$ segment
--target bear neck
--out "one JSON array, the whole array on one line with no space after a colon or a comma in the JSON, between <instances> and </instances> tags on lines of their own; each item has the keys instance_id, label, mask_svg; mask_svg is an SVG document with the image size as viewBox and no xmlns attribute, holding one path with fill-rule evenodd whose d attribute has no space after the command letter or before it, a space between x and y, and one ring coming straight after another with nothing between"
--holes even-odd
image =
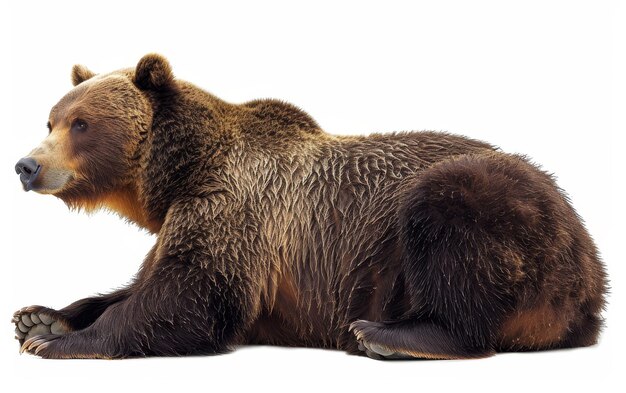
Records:
<instances>
[{"instance_id":1,"label":"bear neck","mask_svg":"<svg viewBox=\"0 0 626 393\"><path fill-rule=\"evenodd\" d=\"M178 200L208 195L219 190L222 186L217 174L238 132L225 125L235 117L231 113L233 106L189 84L181 82L177 88L161 95L154 95L152 126L147 138L142 147L140 167L143 171L139 174L138 185L139 193L135 192L134 198L138 195L139 206L143 208L139 220L131 219L136 222L143 222L160 228L170 207ZM130 208L130 213L136 212Z\"/></svg>"},{"instance_id":2,"label":"bear neck","mask_svg":"<svg viewBox=\"0 0 626 393\"><path fill-rule=\"evenodd\" d=\"M147 230L151 233L158 233L163 223L149 217L139 197L139 193L135 187L129 185L113 192L106 194L100 202L101 206L120 215L124 218L142 228Z\"/></svg>"}]
</instances>

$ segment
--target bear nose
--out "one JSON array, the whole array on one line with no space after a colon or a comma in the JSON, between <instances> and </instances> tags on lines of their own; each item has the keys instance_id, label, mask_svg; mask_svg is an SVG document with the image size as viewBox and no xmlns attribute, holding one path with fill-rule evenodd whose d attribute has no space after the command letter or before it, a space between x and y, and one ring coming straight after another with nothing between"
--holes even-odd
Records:
<instances>
[{"instance_id":1,"label":"bear nose","mask_svg":"<svg viewBox=\"0 0 626 393\"><path fill-rule=\"evenodd\" d=\"M15 167L16 173L20 175L20 179L26 192L32 189L32 183L36 178L40 171L41 166L34 159L29 157L25 157L18 161Z\"/></svg>"}]
</instances>

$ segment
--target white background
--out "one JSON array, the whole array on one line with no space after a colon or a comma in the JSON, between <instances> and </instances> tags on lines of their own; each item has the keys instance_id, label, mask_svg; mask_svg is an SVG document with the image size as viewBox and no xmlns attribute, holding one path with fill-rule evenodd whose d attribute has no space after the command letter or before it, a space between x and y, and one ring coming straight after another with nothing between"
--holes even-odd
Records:
<instances>
[{"instance_id":1,"label":"white background","mask_svg":"<svg viewBox=\"0 0 626 393\"><path fill-rule=\"evenodd\" d=\"M220 2L202 4L178 0L171 2L15 2L0 9L2 30L1 147L1 265L0 344L3 384L68 391L143 388L160 391L233 389L241 385L256 390L293 388L308 391L324 389L421 390L444 389L525 391L532 389L617 389L618 358L624 351L624 298L623 205L625 79L624 5L606 1L376 2ZM69 74L72 64L83 63L98 73L135 65L143 54L153 51L167 55L178 78L189 80L230 102L266 97L282 98L306 109L328 132L346 134L399 130L445 130L492 142L507 151L524 153L556 175L599 246L610 273L612 290L601 344L587 349L499 355L486 360L450 361L378 362L333 351L263 347L243 348L225 356L114 361L45 361L29 355L19 355L10 320L13 310L35 303L60 308L74 300L123 285L134 273L155 239L107 212L88 216L71 212L56 198L23 192L12 166L45 137L48 111L71 87Z\"/></svg>"}]
</instances>

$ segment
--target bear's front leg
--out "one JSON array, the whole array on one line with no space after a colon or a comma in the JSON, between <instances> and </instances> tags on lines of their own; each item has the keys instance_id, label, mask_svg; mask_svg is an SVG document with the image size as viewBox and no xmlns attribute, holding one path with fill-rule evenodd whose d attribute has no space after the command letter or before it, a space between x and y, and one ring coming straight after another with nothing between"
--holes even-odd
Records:
<instances>
[{"instance_id":1,"label":"bear's front leg","mask_svg":"<svg viewBox=\"0 0 626 393\"><path fill-rule=\"evenodd\" d=\"M81 299L59 310L36 305L22 308L14 313L12 321L15 325L15 337L22 347L25 341L38 335L55 334L59 335L83 329L94 323L108 307L129 297L133 291L133 289L142 278L146 269L150 267L154 258L155 247L147 255L137 276L137 280L128 286L108 294L104 294Z\"/></svg>"},{"instance_id":2,"label":"bear's front leg","mask_svg":"<svg viewBox=\"0 0 626 393\"><path fill-rule=\"evenodd\" d=\"M108 307L94 323L82 330L60 335L51 334L31 338L24 343L22 350L47 358L119 358L141 356L167 356L216 353L225 352L241 342L245 332L259 313L262 281L265 271L251 242L257 241L251 234L231 227L240 221L223 209L211 208L208 201L195 199L178 205L170 211L158 239L154 261L144 278L129 297Z\"/></svg>"},{"instance_id":3,"label":"bear's front leg","mask_svg":"<svg viewBox=\"0 0 626 393\"><path fill-rule=\"evenodd\" d=\"M126 298L130 294L131 288L129 287L109 294L91 297L79 300L62 309L57 310L37 305L22 308L14 313L12 321L15 325L15 332L16 338L22 346L24 341L39 335L52 334L50 333L59 335L85 328L95 321L109 306L117 302Z\"/></svg>"}]
</instances>

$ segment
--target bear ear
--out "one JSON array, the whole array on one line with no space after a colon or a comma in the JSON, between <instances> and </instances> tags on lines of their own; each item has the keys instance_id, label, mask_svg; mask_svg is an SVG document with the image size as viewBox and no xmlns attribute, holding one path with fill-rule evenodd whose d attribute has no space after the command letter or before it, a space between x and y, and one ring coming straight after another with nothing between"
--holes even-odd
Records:
<instances>
[{"instance_id":1,"label":"bear ear","mask_svg":"<svg viewBox=\"0 0 626 393\"><path fill-rule=\"evenodd\" d=\"M170 85L174 78L170 64L166 58L158 54L147 54L139 61L136 67L134 81L139 88L143 90L160 90Z\"/></svg>"},{"instance_id":2,"label":"bear ear","mask_svg":"<svg viewBox=\"0 0 626 393\"><path fill-rule=\"evenodd\" d=\"M71 74L72 82L74 86L76 86L81 83L95 76L95 73L91 71L86 67L78 64L73 66Z\"/></svg>"}]
</instances>

